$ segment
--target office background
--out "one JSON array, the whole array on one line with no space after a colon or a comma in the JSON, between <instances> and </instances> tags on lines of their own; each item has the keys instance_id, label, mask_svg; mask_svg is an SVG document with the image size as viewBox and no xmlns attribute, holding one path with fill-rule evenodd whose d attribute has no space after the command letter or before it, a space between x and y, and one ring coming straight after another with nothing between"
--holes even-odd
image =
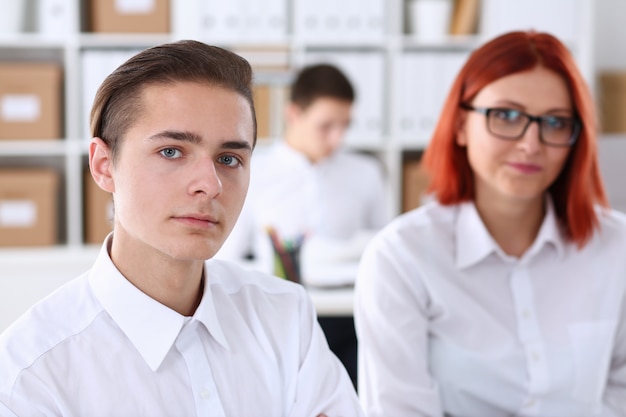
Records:
<instances>
[{"instance_id":1,"label":"office background","mask_svg":"<svg viewBox=\"0 0 626 417\"><path fill-rule=\"evenodd\" d=\"M321 60L333 62L345 70L358 88L354 121L345 146L378 157L388 173L389 187L385 198L394 214L418 205L423 179L419 171L419 157L427 142L450 82L472 49L493 35L513 29L547 30L562 38L571 49L595 94L603 126L600 142L601 165L612 205L626 211L626 190L621 185L624 174L622 159L626 152L626 122L619 117L626 112L626 27L622 24L626 11L624 0L528 0L521 2L494 0L176 0L0 0L0 38L0 330L4 329L25 307L90 266L103 235L109 230L110 198L95 187L87 173L88 114L95 91L102 79L126 58L145 47L177 39L192 38L231 48L250 60L256 71L255 97L258 107L260 148L280 138L286 90L296 67ZM350 294L321 299L320 304L350 314L345 304ZM449 13L444 33L437 33L438 9ZM428 14L427 23L417 24L420 15Z\"/></svg>"}]
</instances>

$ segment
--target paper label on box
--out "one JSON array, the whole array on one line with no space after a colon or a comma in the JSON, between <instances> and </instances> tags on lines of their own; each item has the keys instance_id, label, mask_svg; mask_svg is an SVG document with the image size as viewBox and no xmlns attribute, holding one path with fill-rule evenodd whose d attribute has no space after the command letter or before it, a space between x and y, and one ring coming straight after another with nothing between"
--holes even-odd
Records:
<instances>
[{"instance_id":1,"label":"paper label on box","mask_svg":"<svg viewBox=\"0 0 626 417\"><path fill-rule=\"evenodd\" d=\"M0 101L0 115L3 120L7 122L35 122L40 118L41 112L41 102L39 96L32 94L4 94Z\"/></svg>"},{"instance_id":2,"label":"paper label on box","mask_svg":"<svg viewBox=\"0 0 626 417\"><path fill-rule=\"evenodd\" d=\"M0 227L22 227L26 228L35 226L37 216L37 206L32 200L0 200Z\"/></svg>"},{"instance_id":3,"label":"paper label on box","mask_svg":"<svg viewBox=\"0 0 626 417\"><path fill-rule=\"evenodd\" d=\"M120 14L149 14L153 12L155 8L155 0L115 0L115 7L116 11Z\"/></svg>"}]
</instances>

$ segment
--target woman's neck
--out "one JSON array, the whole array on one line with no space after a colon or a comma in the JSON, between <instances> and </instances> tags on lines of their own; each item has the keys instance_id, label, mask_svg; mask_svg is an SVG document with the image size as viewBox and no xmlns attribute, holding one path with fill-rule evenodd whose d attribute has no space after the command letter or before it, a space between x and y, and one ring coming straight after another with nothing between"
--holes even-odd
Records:
<instances>
[{"instance_id":1,"label":"woman's neck","mask_svg":"<svg viewBox=\"0 0 626 417\"><path fill-rule=\"evenodd\" d=\"M545 204L543 196L530 200L496 198L488 197L482 198L476 197L475 204L478 212L488 231L504 252L511 256L520 257L528 250L535 240L545 216Z\"/></svg>"}]
</instances>

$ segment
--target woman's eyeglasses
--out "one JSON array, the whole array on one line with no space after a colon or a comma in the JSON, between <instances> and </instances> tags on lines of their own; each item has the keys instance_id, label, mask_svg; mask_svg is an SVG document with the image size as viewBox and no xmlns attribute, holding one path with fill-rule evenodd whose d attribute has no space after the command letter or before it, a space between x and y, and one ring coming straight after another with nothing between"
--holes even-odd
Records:
<instances>
[{"instance_id":1,"label":"woman's eyeglasses","mask_svg":"<svg viewBox=\"0 0 626 417\"><path fill-rule=\"evenodd\" d=\"M524 135L529 125L533 122L537 122L539 129L539 138L542 143L551 146L565 147L572 146L576 141L581 129L581 124L579 120L573 117L557 116L553 115L535 116L531 115L519 110L507 108L486 108L476 107L466 104L462 104L461 108L485 115L486 119L487 130L496 137L507 140L518 140Z\"/></svg>"}]
</instances>

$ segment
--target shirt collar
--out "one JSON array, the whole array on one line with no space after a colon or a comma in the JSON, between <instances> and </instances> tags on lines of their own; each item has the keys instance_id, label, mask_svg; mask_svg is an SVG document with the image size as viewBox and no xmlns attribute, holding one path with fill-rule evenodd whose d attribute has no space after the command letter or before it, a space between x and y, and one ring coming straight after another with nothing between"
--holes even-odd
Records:
<instances>
[{"instance_id":1,"label":"shirt collar","mask_svg":"<svg viewBox=\"0 0 626 417\"><path fill-rule=\"evenodd\" d=\"M459 205L456 223L456 262L458 267L462 269L474 264L486 257L491 253L498 250L498 246L489 233L481 219L473 202L464 202Z\"/></svg>"},{"instance_id":2,"label":"shirt collar","mask_svg":"<svg viewBox=\"0 0 626 417\"><path fill-rule=\"evenodd\" d=\"M305 165L308 167L320 168L329 165L333 159L335 159L337 154L343 150L338 150L327 157L321 160L314 164L302 153L298 151L290 146L284 141L280 141L276 143L275 148L278 153L278 155L283 154L287 156L292 161L297 161L298 164ZM284 164L284 161L280 162Z\"/></svg>"},{"instance_id":3,"label":"shirt collar","mask_svg":"<svg viewBox=\"0 0 626 417\"><path fill-rule=\"evenodd\" d=\"M158 369L177 338L185 322L184 316L148 296L128 281L114 265L109 255L108 248L112 237L111 233L105 241L90 273L90 283L96 296L106 311L139 352L153 371ZM230 349L221 327L215 310L211 288L207 281L208 275L205 268L205 281L203 297L193 317L204 325L217 342L227 349Z\"/></svg>"},{"instance_id":4,"label":"shirt collar","mask_svg":"<svg viewBox=\"0 0 626 417\"><path fill-rule=\"evenodd\" d=\"M524 255L523 259L529 259L539 252L545 244L551 244L555 249L557 253L557 256L560 260L565 254L565 248L568 243L564 236L559 220L556 215L553 202L551 198L548 195L545 200L546 210L546 214L534 243Z\"/></svg>"},{"instance_id":5,"label":"shirt collar","mask_svg":"<svg viewBox=\"0 0 626 417\"><path fill-rule=\"evenodd\" d=\"M489 233L478 213L473 202L460 203L456 223L456 251L457 255L456 262L458 267L462 269L477 263L492 253L497 253L503 258L513 258L505 254ZM520 261L524 262L538 253L544 245L550 243L556 249L558 258L563 257L566 243L561 231L551 198L546 197L546 213L535 241L522 257Z\"/></svg>"}]
</instances>

